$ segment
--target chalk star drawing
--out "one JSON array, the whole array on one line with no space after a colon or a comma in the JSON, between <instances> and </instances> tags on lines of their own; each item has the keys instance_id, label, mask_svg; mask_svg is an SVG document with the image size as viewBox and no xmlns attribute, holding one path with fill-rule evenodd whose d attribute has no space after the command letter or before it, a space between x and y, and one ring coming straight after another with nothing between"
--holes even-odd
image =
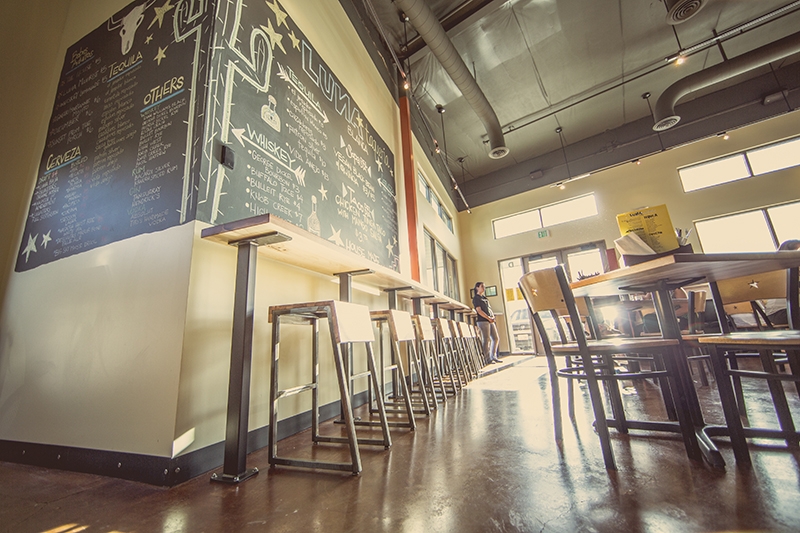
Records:
<instances>
[{"instance_id":1,"label":"chalk star drawing","mask_svg":"<svg viewBox=\"0 0 800 533\"><path fill-rule=\"evenodd\" d=\"M278 26L279 28L282 23L288 28L288 24L286 23L286 19L288 16L288 14L282 11L281 7L278 5L277 0L273 0L273 3L266 2L268 7L274 12Z\"/></svg>"},{"instance_id":2,"label":"chalk star drawing","mask_svg":"<svg viewBox=\"0 0 800 533\"><path fill-rule=\"evenodd\" d=\"M282 43L283 35L279 33L274 29L272 25L271 20L268 20L268 24L266 27L262 25L260 26L263 31L269 36L272 50L274 51L276 44L286 55L286 51Z\"/></svg>"},{"instance_id":3,"label":"chalk star drawing","mask_svg":"<svg viewBox=\"0 0 800 533\"><path fill-rule=\"evenodd\" d=\"M147 36L144 42L144 44L149 44L153 39L153 35L151 34Z\"/></svg>"},{"instance_id":4,"label":"chalk star drawing","mask_svg":"<svg viewBox=\"0 0 800 533\"><path fill-rule=\"evenodd\" d=\"M44 249L46 249L48 243L53 240L52 239L50 235L51 234L51 230L46 233L47 234L42 235L42 243L41 243Z\"/></svg>"},{"instance_id":5,"label":"chalk star drawing","mask_svg":"<svg viewBox=\"0 0 800 533\"><path fill-rule=\"evenodd\" d=\"M298 50L300 50L300 45L299 47L300 39L296 37L293 30L288 34L288 35L292 42L292 46Z\"/></svg>"},{"instance_id":6,"label":"chalk star drawing","mask_svg":"<svg viewBox=\"0 0 800 533\"><path fill-rule=\"evenodd\" d=\"M758 289L759 287L759 282L755 280L754 280L749 283L749 287L754 289Z\"/></svg>"},{"instance_id":7,"label":"chalk star drawing","mask_svg":"<svg viewBox=\"0 0 800 533\"><path fill-rule=\"evenodd\" d=\"M171 0L167 0L161 7L154 8L156 14L153 20L148 27L149 30L157 21L160 29L162 27L163 19L165 14L174 8L175 6L171 5Z\"/></svg>"},{"instance_id":8,"label":"chalk star drawing","mask_svg":"<svg viewBox=\"0 0 800 533\"><path fill-rule=\"evenodd\" d=\"M336 230L331 224L331 229L333 233L332 236L327 239L332 242L333 242L339 246L344 248L344 244L341 238L341 230Z\"/></svg>"},{"instance_id":9,"label":"chalk star drawing","mask_svg":"<svg viewBox=\"0 0 800 533\"><path fill-rule=\"evenodd\" d=\"M161 60L166 58L165 52L167 48L161 49L163 48L159 47L158 52L154 59L154 61L155 59L160 67Z\"/></svg>"},{"instance_id":10,"label":"chalk star drawing","mask_svg":"<svg viewBox=\"0 0 800 533\"><path fill-rule=\"evenodd\" d=\"M379 172L382 172L383 168L383 162L380 160L376 160L376 162Z\"/></svg>"},{"instance_id":11,"label":"chalk star drawing","mask_svg":"<svg viewBox=\"0 0 800 533\"><path fill-rule=\"evenodd\" d=\"M29 235L28 243L22 253L26 256L25 259L26 263L28 262L30 254L38 251L36 245L36 239L38 236L38 234L34 235Z\"/></svg>"},{"instance_id":12,"label":"chalk star drawing","mask_svg":"<svg viewBox=\"0 0 800 533\"><path fill-rule=\"evenodd\" d=\"M324 188L324 184L323 183L318 191L320 192L322 201L323 200L326 200L328 191Z\"/></svg>"},{"instance_id":13,"label":"chalk star drawing","mask_svg":"<svg viewBox=\"0 0 800 533\"><path fill-rule=\"evenodd\" d=\"M387 249L389 257L392 257L394 254L394 244L390 242L389 241L385 247Z\"/></svg>"},{"instance_id":14,"label":"chalk star drawing","mask_svg":"<svg viewBox=\"0 0 800 533\"><path fill-rule=\"evenodd\" d=\"M355 119L358 123L358 127L361 128L363 128L363 120L361 116L359 114Z\"/></svg>"}]
</instances>

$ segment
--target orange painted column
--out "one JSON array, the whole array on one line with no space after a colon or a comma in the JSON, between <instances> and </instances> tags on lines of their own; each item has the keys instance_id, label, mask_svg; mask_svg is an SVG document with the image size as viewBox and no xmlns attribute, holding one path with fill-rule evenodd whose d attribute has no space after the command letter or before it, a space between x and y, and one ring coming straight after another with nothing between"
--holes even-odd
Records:
<instances>
[{"instance_id":1,"label":"orange painted column","mask_svg":"<svg viewBox=\"0 0 800 533\"><path fill-rule=\"evenodd\" d=\"M411 127L410 106L409 99L405 94L401 94L399 101L401 129L404 187L405 193L407 224L411 273L411 278L420 283L420 268L418 234L417 228L418 224L417 198L416 193L417 182L413 151L413 140Z\"/></svg>"}]
</instances>

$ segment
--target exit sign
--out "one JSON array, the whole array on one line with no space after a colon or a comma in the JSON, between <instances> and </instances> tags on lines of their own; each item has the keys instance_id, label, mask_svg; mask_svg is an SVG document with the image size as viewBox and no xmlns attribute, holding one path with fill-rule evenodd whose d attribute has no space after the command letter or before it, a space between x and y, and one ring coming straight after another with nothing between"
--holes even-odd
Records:
<instances>
[{"instance_id":1,"label":"exit sign","mask_svg":"<svg viewBox=\"0 0 800 533\"><path fill-rule=\"evenodd\" d=\"M537 233L537 237L540 238L545 238L550 236L550 233L548 229L543 229L545 230L539 230Z\"/></svg>"}]
</instances>

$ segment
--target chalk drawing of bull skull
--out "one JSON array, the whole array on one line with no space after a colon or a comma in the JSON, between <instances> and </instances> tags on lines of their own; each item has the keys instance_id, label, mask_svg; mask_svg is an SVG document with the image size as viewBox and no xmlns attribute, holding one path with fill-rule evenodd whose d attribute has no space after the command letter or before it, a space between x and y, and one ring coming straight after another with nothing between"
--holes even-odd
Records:
<instances>
[{"instance_id":1,"label":"chalk drawing of bull skull","mask_svg":"<svg viewBox=\"0 0 800 533\"><path fill-rule=\"evenodd\" d=\"M120 28L121 46L122 55L126 55L132 48L136 31L144 20L144 12L154 4L156 0L150 0L140 5L134 6L129 13L120 20L114 20L113 15L108 21L108 30L113 31Z\"/></svg>"}]
</instances>

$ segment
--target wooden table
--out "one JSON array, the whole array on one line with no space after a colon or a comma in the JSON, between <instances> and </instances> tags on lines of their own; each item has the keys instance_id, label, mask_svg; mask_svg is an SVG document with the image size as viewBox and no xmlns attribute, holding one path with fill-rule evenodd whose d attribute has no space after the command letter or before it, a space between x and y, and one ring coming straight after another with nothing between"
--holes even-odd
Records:
<instances>
[{"instance_id":1,"label":"wooden table","mask_svg":"<svg viewBox=\"0 0 800 533\"><path fill-rule=\"evenodd\" d=\"M250 373L252 354L256 262L258 253L277 261L309 270L339 277L340 282L340 301L350 301L353 276L358 276L359 282L384 291L388 294L390 308L396 308L398 291L415 301L415 308L419 308L424 299L434 297L439 304L458 309L470 309L467 305L437 293L395 271L362 258L326 240L270 214L265 214L204 229L200 236L210 241L233 246L238 249L234 302L234 311L223 473L212 475L212 480L235 484L245 480L257 473L257 469L246 469L246 452L249 409Z\"/></svg>"},{"instance_id":2,"label":"wooden table","mask_svg":"<svg viewBox=\"0 0 800 533\"><path fill-rule=\"evenodd\" d=\"M771 271L800 267L800 251L778 251L765 253L685 254L675 254L612 271L572 283L571 287L576 297L593 297L614 295L623 292L651 292L663 337L682 340L681 333L671 297L672 290L702 281L712 282L732 278L753 275ZM697 438L706 460L714 466L723 467L724 461L716 447L703 430L706 426L687 363L681 367L681 380L689 401L691 418L695 426Z\"/></svg>"}]
</instances>

